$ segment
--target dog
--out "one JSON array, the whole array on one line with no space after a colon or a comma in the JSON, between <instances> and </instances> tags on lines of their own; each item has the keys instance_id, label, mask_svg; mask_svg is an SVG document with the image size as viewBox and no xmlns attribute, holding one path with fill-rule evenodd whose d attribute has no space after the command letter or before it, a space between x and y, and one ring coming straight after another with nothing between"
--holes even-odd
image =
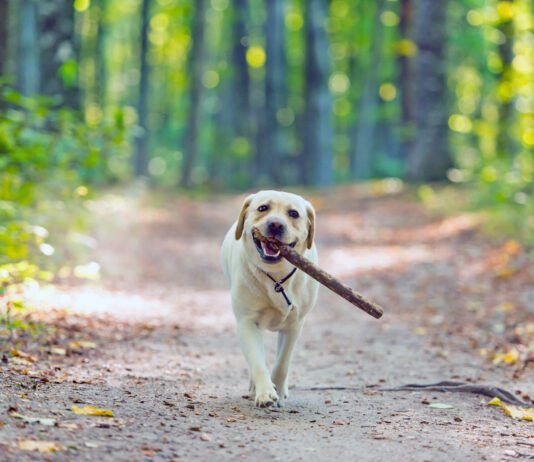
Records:
<instances>
[{"instance_id":1,"label":"dog","mask_svg":"<svg viewBox=\"0 0 534 462\"><path fill-rule=\"evenodd\" d=\"M250 388L255 397L255 405L261 407L282 406L288 396L288 375L293 352L302 330L305 316L315 306L319 284L285 260L277 249L264 242L260 242L253 237L252 230L255 226L263 236L273 237L289 245L312 262L317 263L318 257L314 242L315 224L315 211L310 203L298 195L286 192L266 190L250 195L245 200L238 218L226 235L221 250L221 256L223 271L230 285L233 311L236 319L241 348L248 364L250 375ZM266 362L263 340L264 330L278 331L278 345L275 365L270 375Z\"/></svg>"}]
</instances>

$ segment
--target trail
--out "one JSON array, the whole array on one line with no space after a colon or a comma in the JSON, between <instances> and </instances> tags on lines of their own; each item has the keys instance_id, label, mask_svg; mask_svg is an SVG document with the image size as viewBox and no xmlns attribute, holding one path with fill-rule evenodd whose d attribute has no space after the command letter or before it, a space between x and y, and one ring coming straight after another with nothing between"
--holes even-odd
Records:
<instances>
[{"instance_id":1,"label":"trail","mask_svg":"<svg viewBox=\"0 0 534 462\"><path fill-rule=\"evenodd\" d=\"M148 460L260 460L326 460L479 461L524 460L533 456L532 423L515 421L496 408L485 404L488 398L470 394L427 391L386 392L376 390L411 383L429 383L450 380L499 386L523 397L533 396L533 369L494 364L480 353L506 347L524 333L513 330L528 320L527 301L532 299L532 267L523 253L512 246L492 244L477 232L477 219L467 215L439 219L428 214L409 195L353 188L339 189L312 195L317 211L317 237L321 266L385 308L384 317L378 322L325 289L307 322L295 356L288 402L283 409L257 409L247 397L248 377L236 337L228 289L219 268L219 248L225 232L239 212L242 197L217 197L208 201L164 196L139 197L108 195L92 204L98 245L94 258L101 264L103 277L99 283L55 287L44 302L68 305L75 311L106 320L120 333L85 354L55 361L68 380L37 383L4 364L1 385L0 461L40 460L41 455L16 449L17 440L36 439L61 442L65 449L45 456L53 460L143 461ZM7 416L10 405L23 414L57 418L61 426L28 425ZM115 418L75 416L70 410L72 403L93 405L113 410ZM313 387L352 387L354 390L312 390ZM450 409L432 409L430 403L449 403ZM272 358L275 344L273 334L267 338ZM54 365L54 358L49 358L43 364ZM513 276L503 271L512 267Z\"/></svg>"}]
</instances>

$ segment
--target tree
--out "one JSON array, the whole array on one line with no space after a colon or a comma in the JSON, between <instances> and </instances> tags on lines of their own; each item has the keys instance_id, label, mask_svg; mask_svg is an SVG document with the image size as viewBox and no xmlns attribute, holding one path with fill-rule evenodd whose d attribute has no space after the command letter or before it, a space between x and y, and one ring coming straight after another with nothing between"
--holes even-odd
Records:
<instances>
[{"instance_id":1,"label":"tree","mask_svg":"<svg viewBox=\"0 0 534 462\"><path fill-rule=\"evenodd\" d=\"M230 110L232 110L232 124L234 128L234 132L239 136L250 137L250 79L246 57L247 43L247 0L234 0L233 4L232 45L231 52L232 74L232 97L234 105Z\"/></svg>"},{"instance_id":2,"label":"tree","mask_svg":"<svg viewBox=\"0 0 534 462\"><path fill-rule=\"evenodd\" d=\"M301 165L302 166L301 175L304 183L320 186L326 186L332 183L333 177L333 165L332 140L333 132L331 116L332 99L329 92L328 83L330 72L329 43L325 28L328 0L309 0L306 5L305 16L305 35L306 47L305 70L305 97L304 148Z\"/></svg>"},{"instance_id":3,"label":"tree","mask_svg":"<svg viewBox=\"0 0 534 462\"><path fill-rule=\"evenodd\" d=\"M149 16L150 6L151 0L143 0L141 7L141 32L140 67L140 77L138 101L137 110L140 130L136 138L134 165L134 171L136 176L145 176L147 173L148 157L148 128L147 124L148 110L149 82L149 67L147 59L148 51L148 42Z\"/></svg>"},{"instance_id":4,"label":"tree","mask_svg":"<svg viewBox=\"0 0 534 462\"><path fill-rule=\"evenodd\" d=\"M384 31L380 19L381 14L385 0L381 0L377 2L369 64L366 74L362 97L358 109L358 122L353 132L352 142L351 171L352 178L358 180L365 180L370 178L372 174L372 163L374 151L374 139L377 122L378 91L378 71L381 60L382 44Z\"/></svg>"},{"instance_id":5,"label":"tree","mask_svg":"<svg viewBox=\"0 0 534 462\"><path fill-rule=\"evenodd\" d=\"M423 0L417 0L415 4L414 27L415 42L418 50L414 65L414 87L412 93L413 100L412 104L417 133L415 142L407 161L407 178L414 181L433 181L445 179L447 170L452 166L452 162L448 139L448 112L446 82L445 50L446 36L446 17L447 1Z\"/></svg>"},{"instance_id":6,"label":"tree","mask_svg":"<svg viewBox=\"0 0 534 462\"><path fill-rule=\"evenodd\" d=\"M412 8L413 10L412 0L400 0L399 29L400 47L399 45L397 62L398 72L398 84L401 109L400 121L402 130L402 138L401 157L405 159L410 149L411 143L410 131L413 120L411 104L412 100L411 93L412 86L411 57L411 40Z\"/></svg>"},{"instance_id":7,"label":"tree","mask_svg":"<svg viewBox=\"0 0 534 462\"><path fill-rule=\"evenodd\" d=\"M185 188L192 187L192 180L191 175L198 153L198 143L201 109L200 107L202 94L202 87L201 83L203 67L204 39L205 0L195 0L195 7L192 21L191 36L192 44L189 52L188 61L189 91L189 104L184 143L185 150L180 185Z\"/></svg>"},{"instance_id":8,"label":"tree","mask_svg":"<svg viewBox=\"0 0 534 462\"><path fill-rule=\"evenodd\" d=\"M105 39L106 35L106 8L107 0L97 0L97 28L95 42L95 57L96 79L96 98L99 105L102 109L105 107L107 76L106 63L106 43Z\"/></svg>"},{"instance_id":9,"label":"tree","mask_svg":"<svg viewBox=\"0 0 534 462\"><path fill-rule=\"evenodd\" d=\"M8 0L0 0L0 76L4 76L7 72L8 48L8 23L9 13Z\"/></svg>"},{"instance_id":10,"label":"tree","mask_svg":"<svg viewBox=\"0 0 534 462\"><path fill-rule=\"evenodd\" d=\"M514 31L514 27L511 14L510 16L501 17L498 28L502 35L501 43L499 45L499 52L502 68L499 77L499 85L504 89L500 93L499 98L500 102L499 113L499 126L497 138L497 155L504 158L512 153L513 149L510 134L510 130L513 111L513 106L512 83L511 85L513 71L512 66L512 61L514 57L513 47ZM513 6L512 2L507 1L500 4L501 9L508 9L512 10Z\"/></svg>"},{"instance_id":11,"label":"tree","mask_svg":"<svg viewBox=\"0 0 534 462\"><path fill-rule=\"evenodd\" d=\"M61 102L76 109L79 105L77 70L77 55L74 22L74 9L72 0L40 0L38 4L39 20L39 34L41 79L39 92L45 95L61 98Z\"/></svg>"},{"instance_id":12,"label":"tree","mask_svg":"<svg viewBox=\"0 0 534 462\"><path fill-rule=\"evenodd\" d=\"M20 4L18 21L19 25L19 34L18 41L19 47L18 54L19 56L17 74L18 72L18 84L20 92L27 97L38 93L39 89L40 76L39 55L38 24L38 20L37 3L33 0L21 0Z\"/></svg>"},{"instance_id":13,"label":"tree","mask_svg":"<svg viewBox=\"0 0 534 462\"><path fill-rule=\"evenodd\" d=\"M287 96L286 79L287 71L285 51L284 0L267 0L266 44L265 108L265 133L263 141L265 145L262 152L270 154L266 160L268 164L264 170L270 170L270 176L279 184L283 182L280 173L280 164L283 160L285 148L284 146L283 131L277 120L277 112L286 106Z\"/></svg>"},{"instance_id":14,"label":"tree","mask_svg":"<svg viewBox=\"0 0 534 462\"><path fill-rule=\"evenodd\" d=\"M250 154L252 143L252 120L253 116L250 103L251 83L246 55L248 40L247 22L249 11L248 0L233 0L233 5L230 25L231 31L231 40L230 57L231 69L228 84L224 89L223 98L223 107L220 116L228 121L228 125L224 127L227 131L226 141L231 149L225 150L226 158L223 163L217 158L219 174L238 176L242 178L250 177L250 163L246 162L235 163L234 157L237 151L240 155L244 153ZM226 167L226 171L220 172ZM228 171L229 166L232 171Z\"/></svg>"}]
</instances>

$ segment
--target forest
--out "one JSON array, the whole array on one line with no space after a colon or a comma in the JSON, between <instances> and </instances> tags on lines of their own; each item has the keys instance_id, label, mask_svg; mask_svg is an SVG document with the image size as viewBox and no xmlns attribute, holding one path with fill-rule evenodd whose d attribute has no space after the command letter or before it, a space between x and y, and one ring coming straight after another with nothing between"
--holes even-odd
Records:
<instances>
[{"instance_id":1,"label":"forest","mask_svg":"<svg viewBox=\"0 0 534 462\"><path fill-rule=\"evenodd\" d=\"M466 206L490 212L498 229L505 221L504 232L528 235L532 188L534 129L532 111L533 85L532 4L527 0L448 0L351 0L210 0L0 0L0 160L1 219L11 223L2 229L3 255L16 253L11 243L25 233L16 227L27 207L38 207L39 197L82 198L95 189L141 177L156 187L213 191L290 186L320 187L393 177L416 183L443 181L469 189ZM432 196L432 191L422 187L421 196Z\"/></svg>"},{"instance_id":2,"label":"forest","mask_svg":"<svg viewBox=\"0 0 534 462\"><path fill-rule=\"evenodd\" d=\"M316 451L317 460L329 460L341 451L351 460L362 460L351 431L358 433L364 451L383 443L394 455L400 441L428 460L504 460L522 457L529 446L525 421L532 421L532 333L532 250L534 243L534 12L531 0L0 0L0 370L0 403L8 412L0 415L0 451L19 461L19 451L60 452L95 460L142 460L166 456L166 460L284 459L294 431L301 453ZM385 307L384 320L353 323L341 301L323 294L312 324L306 347L315 354L303 362L312 386L299 388L305 398L279 415L250 410L235 397L235 379L217 359L224 351L226 362L239 365L227 317L231 312L217 259L221 240L242 205L243 194L262 189L293 190L310 199L317 212L319 249L323 266ZM416 379L432 382L455 379L472 385L482 380L510 388L517 400L490 402L516 421L495 431L494 411L458 393L396 397L387 389ZM337 450L307 440L311 428L339 437ZM145 421L174 444L156 443L143 427ZM378 422L366 410L375 405L384 411ZM322 375L327 357L335 366L331 374ZM167 433L175 423L183 433Z\"/></svg>"},{"instance_id":3,"label":"forest","mask_svg":"<svg viewBox=\"0 0 534 462\"><path fill-rule=\"evenodd\" d=\"M53 143L73 133L62 133L64 118L79 126L73 141L83 145L70 161L83 169L82 181L102 183L127 180L133 176L147 176L155 185L242 189L260 185L303 185L319 186L384 177L399 177L414 181L487 182L500 199L521 204L531 179L532 117L532 6L529 1L335 0L329 1L187 0L1 0L0 29L3 114L4 153L9 153L9 142L21 110L38 119L23 121Z\"/></svg>"}]
</instances>

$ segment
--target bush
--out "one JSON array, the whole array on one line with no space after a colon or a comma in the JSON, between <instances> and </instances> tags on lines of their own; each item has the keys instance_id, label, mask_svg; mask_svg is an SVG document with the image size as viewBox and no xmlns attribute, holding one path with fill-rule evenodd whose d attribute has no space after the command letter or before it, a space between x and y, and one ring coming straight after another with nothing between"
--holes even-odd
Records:
<instances>
[{"instance_id":1,"label":"bush","mask_svg":"<svg viewBox=\"0 0 534 462\"><path fill-rule=\"evenodd\" d=\"M25 98L10 88L5 86L0 88L0 188L0 283L4 286L19 283L28 278L49 279L59 263L65 256L55 243L63 242L70 231L82 231L84 226L83 211L83 201L90 196L89 185L108 180L105 159L121 148L124 137L121 125L102 127L88 127L77 113L69 109L53 109L50 101L43 98Z\"/></svg>"}]
</instances>

